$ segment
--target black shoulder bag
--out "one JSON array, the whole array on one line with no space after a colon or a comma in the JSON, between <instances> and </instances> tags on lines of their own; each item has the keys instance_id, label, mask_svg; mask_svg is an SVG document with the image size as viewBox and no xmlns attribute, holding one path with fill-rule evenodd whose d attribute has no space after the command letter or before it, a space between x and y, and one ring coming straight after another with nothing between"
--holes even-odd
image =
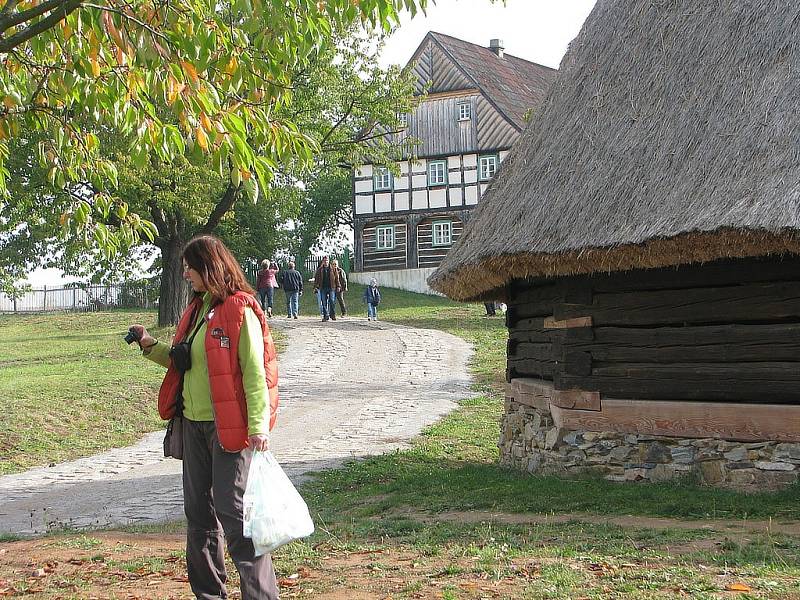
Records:
<instances>
[{"instance_id":1,"label":"black shoulder bag","mask_svg":"<svg viewBox=\"0 0 800 600\"><path fill-rule=\"evenodd\" d=\"M175 413L168 423L163 445L164 456L179 459L183 459L183 400L182 395L185 372L191 368L191 345L202 324L202 320L196 325L192 335L187 339L172 347L169 354L173 364L181 374L175 405Z\"/></svg>"}]
</instances>

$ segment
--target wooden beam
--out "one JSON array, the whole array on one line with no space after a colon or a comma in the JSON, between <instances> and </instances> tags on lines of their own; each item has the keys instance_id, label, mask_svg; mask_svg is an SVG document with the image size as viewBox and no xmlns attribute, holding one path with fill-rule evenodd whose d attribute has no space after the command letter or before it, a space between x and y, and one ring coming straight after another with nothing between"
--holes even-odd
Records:
<instances>
[{"instance_id":1,"label":"wooden beam","mask_svg":"<svg viewBox=\"0 0 800 600\"><path fill-rule=\"evenodd\" d=\"M590 316L585 316L583 317L573 317L566 319L558 320L553 317L548 317L544 319L544 329L563 329L574 328L593 327L593 318Z\"/></svg>"},{"instance_id":2,"label":"wooden beam","mask_svg":"<svg viewBox=\"0 0 800 600\"><path fill-rule=\"evenodd\" d=\"M588 392L581 390L555 390L551 381L529 378L514 378L507 386L507 395L512 397L520 403L547 411L553 406L596 411L601 409L600 393L596 392Z\"/></svg>"},{"instance_id":3,"label":"wooden beam","mask_svg":"<svg viewBox=\"0 0 800 600\"><path fill-rule=\"evenodd\" d=\"M569 409L551 405L551 413L556 426L571 430L608 431L693 438L715 438L737 441L765 441L800 442L800 406L698 402L652 401L625 400L603 398L601 411L593 411Z\"/></svg>"}]
</instances>

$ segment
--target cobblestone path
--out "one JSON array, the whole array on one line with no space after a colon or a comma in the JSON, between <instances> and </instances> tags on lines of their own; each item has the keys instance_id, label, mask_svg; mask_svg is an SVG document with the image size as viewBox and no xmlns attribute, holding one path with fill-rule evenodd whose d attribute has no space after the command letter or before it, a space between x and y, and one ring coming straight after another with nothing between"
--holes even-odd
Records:
<instances>
[{"instance_id":1,"label":"cobblestone path","mask_svg":"<svg viewBox=\"0 0 800 600\"><path fill-rule=\"evenodd\" d=\"M405 447L413 436L454 408L457 401L471 395L467 363L472 350L465 341L440 331L414 329L382 322L372 323L357 318L325 323L307 317L293 322L277 317L270 323L288 333L288 347L279 360L281 406L272 439L272 450L294 482L302 479L305 473L340 465L346 459L378 454ZM180 461L162 458L163 431L143 437L137 444L75 461L0 477L0 533L30 535L57 529L101 527L182 519Z\"/></svg>"}]
</instances>

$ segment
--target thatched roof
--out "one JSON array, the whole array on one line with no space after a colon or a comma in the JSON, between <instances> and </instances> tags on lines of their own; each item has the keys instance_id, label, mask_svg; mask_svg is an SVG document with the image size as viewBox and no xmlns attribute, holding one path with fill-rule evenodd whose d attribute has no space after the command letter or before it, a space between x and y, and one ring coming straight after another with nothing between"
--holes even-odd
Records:
<instances>
[{"instance_id":1,"label":"thatched roof","mask_svg":"<svg viewBox=\"0 0 800 600\"><path fill-rule=\"evenodd\" d=\"M668 266L723 258L800 251L800 1L749 0L745 2L679 2L675 0L599 0L581 32L572 43L543 106L519 140L459 240L429 281L431 287L459 300L491 296L512 279Z\"/></svg>"}]
</instances>

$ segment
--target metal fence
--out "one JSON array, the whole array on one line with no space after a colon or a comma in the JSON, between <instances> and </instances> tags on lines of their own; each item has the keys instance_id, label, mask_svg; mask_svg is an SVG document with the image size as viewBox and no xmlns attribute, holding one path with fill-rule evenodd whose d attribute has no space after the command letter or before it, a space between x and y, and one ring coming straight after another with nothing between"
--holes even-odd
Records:
<instances>
[{"instance_id":1,"label":"metal fence","mask_svg":"<svg viewBox=\"0 0 800 600\"><path fill-rule=\"evenodd\" d=\"M155 284L148 282L127 282L113 285L90 285L76 284L57 287L46 287L32 289L12 297L0 294L0 313L26 313L60 311L99 311L117 308L155 308L158 304L159 287Z\"/></svg>"}]
</instances>

